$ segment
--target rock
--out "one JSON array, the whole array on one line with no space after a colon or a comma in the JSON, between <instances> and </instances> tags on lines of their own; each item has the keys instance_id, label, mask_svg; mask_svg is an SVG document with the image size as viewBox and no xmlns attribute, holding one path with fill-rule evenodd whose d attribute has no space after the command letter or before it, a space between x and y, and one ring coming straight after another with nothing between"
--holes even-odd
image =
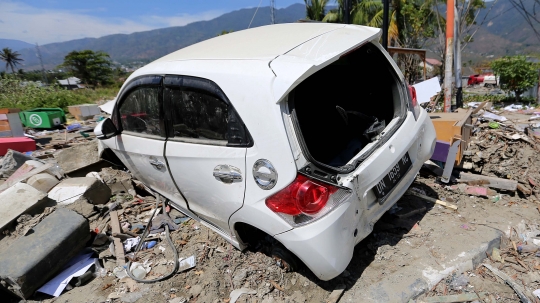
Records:
<instances>
[{"instance_id":1,"label":"rock","mask_svg":"<svg viewBox=\"0 0 540 303\"><path fill-rule=\"evenodd\" d=\"M19 168L28 160L38 160L34 158L22 153L12 150L8 150L8 151L0 163L0 177L8 177Z\"/></svg>"},{"instance_id":2,"label":"rock","mask_svg":"<svg viewBox=\"0 0 540 303\"><path fill-rule=\"evenodd\" d=\"M176 298L169 300L168 303L183 303L187 302L187 299L183 297L176 297Z\"/></svg>"},{"instance_id":3,"label":"rock","mask_svg":"<svg viewBox=\"0 0 540 303\"><path fill-rule=\"evenodd\" d=\"M69 204L74 202L81 196L85 198L89 202L93 204L103 204L109 201L111 194L110 189L100 181L94 178L81 177L79 178L74 178L66 179L50 190L48 197L56 201L60 204Z\"/></svg>"},{"instance_id":4,"label":"rock","mask_svg":"<svg viewBox=\"0 0 540 303\"><path fill-rule=\"evenodd\" d=\"M22 214L27 213L32 213L46 206L52 206L53 202L48 198L46 193L40 191L29 185L22 183L17 183L0 194L0 231Z\"/></svg>"},{"instance_id":5,"label":"rock","mask_svg":"<svg viewBox=\"0 0 540 303\"><path fill-rule=\"evenodd\" d=\"M191 297L198 297L201 293L203 289L204 288L200 285L195 285L191 287L189 293Z\"/></svg>"},{"instance_id":6,"label":"rock","mask_svg":"<svg viewBox=\"0 0 540 303\"><path fill-rule=\"evenodd\" d=\"M295 278L292 278L290 281L292 285L295 285L297 281Z\"/></svg>"},{"instance_id":7,"label":"rock","mask_svg":"<svg viewBox=\"0 0 540 303\"><path fill-rule=\"evenodd\" d=\"M236 271L233 278L233 283L235 286L235 287L240 285L245 278L247 278L247 269L245 269L241 268Z\"/></svg>"},{"instance_id":8,"label":"rock","mask_svg":"<svg viewBox=\"0 0 540 303\"><path fill-rule=\"evenodd\" d=\"M59 183L59 180L55 177L47 173L41 173L33 176L29 178L26 182L29 185L41 191L46 192L47 192Z\"/></svg>"},{"instance_id":9,"label":"rock","mask_svg":"<svg viewBox=\"0 0 540 303\"><path fill-rule=\"evenodd\" d=\"M74 211L85 217L87 217L90 215L94 212L94 205L89 203L84 197L80 197L74 202L70 204L65 207Z\"/></svg>"}]
</instances>

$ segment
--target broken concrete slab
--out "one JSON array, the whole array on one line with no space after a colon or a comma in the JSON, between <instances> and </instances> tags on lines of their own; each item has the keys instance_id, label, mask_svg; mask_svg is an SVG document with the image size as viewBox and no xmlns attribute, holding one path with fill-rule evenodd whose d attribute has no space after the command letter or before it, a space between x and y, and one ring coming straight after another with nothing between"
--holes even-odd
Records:
<instances>
[{"instance_id":1,"label":"broken concrete slab","mask_svg":"<svg viewBox=\"0 0 540 303\"><path fill-rule=\"evenodd\" d=\"M465 183L479 181L485 181L484 184L492 188L495 188L505 190L515 191L517 187L518 182L514 180L505 179L494 177L485 176L483 175L473 174L461 172L459 182Z\"/></svg>"},{"instance_id":2,"label":"broken concrete slab","mask_svg":"<svg viewBox=\"0 0 540 303\"><path fill-rule=\"evenodd\" d=\"M10 149L2 159L0 163L0 177L8 177L20 167L28 160L37 160L37 159L27 155Z\"/></svg>"},{"instance_id":3,"label":"broken concrete slab","mask_svg":"<svg viewBox=\"0 0 540 303\"><path fill-rule=\"evenodd\" d=\"M389 275L384 275L378 282L370 284L366 287L353 286L352 289L343 294L341 302L357 302L358 297L362 297L362 302L407 302L430 290L438 283L453 273L471 270L479 266L486 256L486 252L491 252L494 247L499 247L502 233L489 227L479 226L476 230L469 232L465 235L453 234L454 242L463 244L458 246L447 243L438 243L443 249L447 257L445 261L439 260L432 256L426 247L421 245L415 248L414 256L429 255L429 258L424 258L421 266L410 266L406 265L399 267ZM370 270L380 271L382 268L371 268ZM444 229L443 224L439 228Z\"/></svg>"},{"instance_id":4,"label":"broken concrete slab","mask_svg":"<svg viewBox=\"0 0 540 303\"><path fill-rule=\"evenodd\" d=\"M99 175L105 183L111 190L112 194L127 193L134 195L135 193L134 188L132 184L132 176L127 172L111 168L103 168L99 174Z\"/></svg>"},{"instance_id":5,"label":"broken concrete slab","mask_svg":"<svg viewBox=\"0 0 540 303\"><path fill-rule=\"evenodd\" d=\"M23 183L17 183L0 194L0 230L4 229L6 226L22 214L34 211L34 210L44 206L51 206L52 202L47 196L47 194L38 190L31 186Z\"/></svg>"},{"instance_id":6,"label":"broken concrete slab","mask_svg":"<svg viewBox=\"0 0 540 303\"><path fill-rule=\"evenodd\" d=\"M109 201L111 194L111 190L103 183L96 178L88 177L80 177L78 178L72 178L64 180L49 191L48 197L58 202L59 204L66 205L74 202L82 196L89 202L93 204L103 204Z\"/></svg>"},{"instance_id":7,"label":"broken concrete slab","mask_svg":"<svg viewBox=\"0 0 540 303\"><path fill-rule=\"evenodd\" d=\"M46 193L60 182L57 178L47 173L41 173L33 176L28 179L26 183L31 186L41 191Z\"/></svg>"},{"instance_id":8,"label":"broken concrete slab","mask_svg":"<svg viewBox=\"0 0 540 303\"><path fill-rule=\"evenodd\" d=\"M100 161L98 149L98 145L97 140L90 141L92 142L76 145L72 147L64 149L58 153L54 156L58 163L61 168L67 173L69 173L77 170Z\"/></svg>"},{"instance_id":9,"label":"broken concrete slab","mask_svg":"<svg viewBox=\"0 0 540 303\"><path fill-rule=\"evenodd\" d=\"M52 277L74 256L80 252L90 237L88 221L77 213L66 209L57 209L36 226L28 235L20 238L6 249L0 253L0 279L9 291L24 299L29 297L42 285Z\"/></svg>"}]
</instances>

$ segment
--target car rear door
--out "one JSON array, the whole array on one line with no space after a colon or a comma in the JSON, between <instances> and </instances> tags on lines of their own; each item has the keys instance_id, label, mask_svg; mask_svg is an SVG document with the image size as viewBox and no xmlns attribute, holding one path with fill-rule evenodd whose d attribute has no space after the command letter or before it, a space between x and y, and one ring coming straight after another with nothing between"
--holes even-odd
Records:
<instances>
[{"instance_id":1,"label":"car rear door","mask_svg":"<svg viewBox=\"0 0 540 303\"><path fill-rule=\"evenodd\" d=\"M164 153L165 142L166 138L162 91L162 76L145 76L134 80L126 86L121 95L113 113L113 120L120 131L119 135L115 137L115 148L111 148L136 178L154 190L173 201L183 208L187 208L187 205L175 186L166 164Z\"/></svg>"},{"instance_id":2,"label":"car rear door","mask_svg":"<svg viewBox=\"0 0 540 303\"><path fill-rule=\"evenodd\" d=\"M245 186L245 164L246 148L250 143L249 136L245 128L228 99L215 83L205 79L183 76L166 76L164 80L164 101L168 123L169 132L165 150L165 155L175 182L187 201L191 211L228 234L229 232L228 221L231 215L243 205Z\"/></svg>"}]
</instances>

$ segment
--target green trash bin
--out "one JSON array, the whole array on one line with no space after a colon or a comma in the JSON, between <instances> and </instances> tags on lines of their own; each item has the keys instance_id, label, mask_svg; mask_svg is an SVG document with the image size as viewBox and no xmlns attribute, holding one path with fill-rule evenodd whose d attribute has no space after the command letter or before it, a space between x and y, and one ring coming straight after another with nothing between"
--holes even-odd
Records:
<instances>
[{"instance_id":1,"label":"green trash bin","mask_svg":"<svg viewBox=\"0 0 540 303\"><path fill-rule=\"evenodd\" d=\"M23 111L19 113L20 118L24 126L34 128L53 128L57 127L66 122L65 112L60 108L36 108L29 110Z\"/></svg>"}]
</instances>

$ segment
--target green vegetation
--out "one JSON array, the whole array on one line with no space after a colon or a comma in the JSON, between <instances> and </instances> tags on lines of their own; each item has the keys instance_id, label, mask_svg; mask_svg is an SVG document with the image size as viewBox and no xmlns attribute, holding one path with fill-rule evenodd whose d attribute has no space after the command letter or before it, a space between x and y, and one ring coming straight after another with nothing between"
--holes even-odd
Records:
<instances>
[{"instance_id":1,"label":"green vegetation","mask_svg":"<svg viewBox=\"0 0 540 303\"><path fill-rule=\"evenodd\" d=\"M11 49L6 47L0 52L0 60L4 61L6 65L5 64L6 68L7 71L9 66L10 67L12 71L12 73L16 73L15 72L14 68L18 65L22 63L19 62L24 61L24 60L18 57L21 55L17 52L12 51Z\"/></svg>"},{"instance_id":2,"label":"green vegetation","mask_svg":"<svg viewBox=\"0 0 540 303\"><path fill-rule=\"evenodd\" d=\"M105 100L114 98L119 90L115 87L107 88L72 90L66 90L57 85L45 87L40 87L34 84L28 84L24 85L23 81L10 74L0 78L0 108L19 108L23 110L39 107L59 107L67 110L67 106L88 103L94 103L99 100Z\"/></svg>"},{"instance_id":3,"label":"green vegetation","mask_svg":"<svg viewBox=\"0 0 540 303\"><path fill-rule=\"evenodd\" d=\"M80 79L84 84L102 85L111 83L111 77L113 73L112 64L109 59L111 57L107 53L99 51L95 52L91 50L83 50L81 51L73 51L66 55L64 59L64 63L60 66L66 69L68 73Z\"/></svg>"},{"instance_id":4,"label":"green vegetation","mask_svg":"<svg viewBox=\"0 0 540 303\"><path fill-rule=\"evenodd\" d=\"M495 74L500 77L500 85L502 89L508 92L514 92L516 101L520 101L521 97L520 95L528 89L534 86L538 81L538 71L539 67L536 63L528 62L525 56L506 56L492 62L491 66Z\"/></svg>"},{"instance_id":5,"label":"green vegetation","mask_svg":"<svg viewBox=\"0 0 540 303\"><path fill-rule=\"evenodd\" d=\"M304 0L306 7L306 18L310 20L317 21L323 21L326 15L325 8L328 2L328 0Z\"/></svg>"}]
</instances>

